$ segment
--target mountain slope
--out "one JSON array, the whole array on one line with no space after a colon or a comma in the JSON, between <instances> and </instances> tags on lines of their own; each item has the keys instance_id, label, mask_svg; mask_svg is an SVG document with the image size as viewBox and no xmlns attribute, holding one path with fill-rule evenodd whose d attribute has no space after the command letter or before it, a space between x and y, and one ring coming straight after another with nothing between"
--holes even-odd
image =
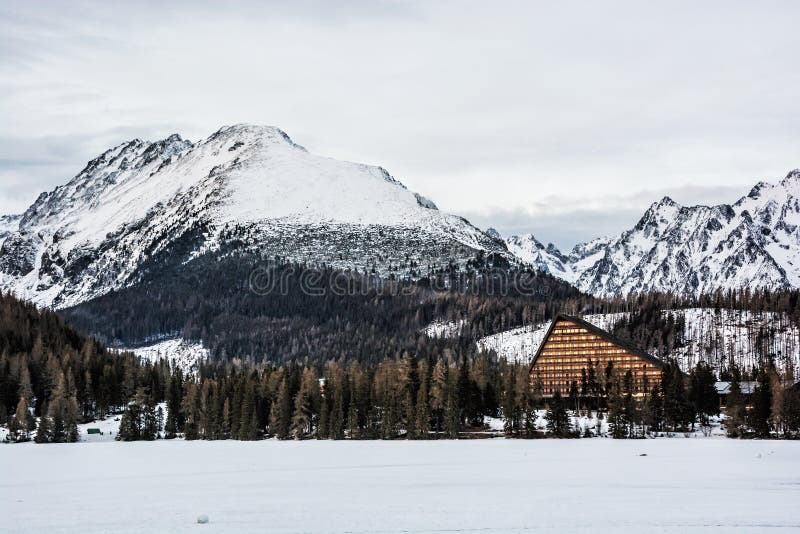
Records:
<instances>
[{"instance_id":1,"label":"mountain slope","mask_svg":"<svg viewBox=\"0 0 800 534\"><path fill-rule=\"evenodd\" d=\"M637 224L615 238L600 238L576 247L566 256L553 246L543 247L533 236L513 237L507 240L508 247L522 261L539 267L574 284L587 293L603 296L649 291L671 291L686 294L697 294L721 288L783 288L800 287L800 170L794 170L776 184L760 183L733 205L683 207L667 197L651 205Z\"/></svg>"},{"instance_id":2,"label":"mountain slope","mask_svg":"<svg viewBox=\"0 0 800 534\"><path fill-rule=\"evenodd\" d=\"M310 154L276 127L237 125L221 129L197 145L174 135L152 144L137 139L112 148L93 160L69 183L39 197L0 240L0 287L39 303L63 308L136 282L142 277L141 267L160 253L182 263L206 252L236 250L387 275L412 276L452 261L462 265L480 254L495 253L511 259L502 242L481 232L463 219L440 212L432 202L408 190L381 167L345 162Z\"/></svg>"},{"instance_id":3,"label":"mountain slope","mask_svg":"<svg viewBox=\"0 0 800 534\"><path fill-rule=\"evenodd\" d=\"M0 245L1 247L7 236L16 231L19 225L19 222L21 218L21 215L9 215L5 216L0 216Z\"/></svg>"}]
</instances>

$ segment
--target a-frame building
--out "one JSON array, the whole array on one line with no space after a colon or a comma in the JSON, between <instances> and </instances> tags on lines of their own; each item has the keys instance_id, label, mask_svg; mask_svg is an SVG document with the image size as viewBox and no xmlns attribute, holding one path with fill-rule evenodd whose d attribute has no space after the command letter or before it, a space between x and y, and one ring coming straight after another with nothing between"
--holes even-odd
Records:
<instances>
[{"instance_id":1,"label":"a-frame building","mask_svg":"<svg viewBox=\"0 0 800 534\"><path fill-rule=\"evenodd\" d=\"M594 373L598 381L604 380L607 366L609 361L613 362L613 368L620 373L626 373L630 368L634 379L634 389L637 394L644 393L645 385L651 387L660 381L663 362L605 331L577 317L559 314L554 319L533 359L530 370L531 383L538 386L543 397L551 397L557 389L566 397L574 380L581 390L583 370L589 373L589 368L594 367Z\"/></svg>"}]
</instances>

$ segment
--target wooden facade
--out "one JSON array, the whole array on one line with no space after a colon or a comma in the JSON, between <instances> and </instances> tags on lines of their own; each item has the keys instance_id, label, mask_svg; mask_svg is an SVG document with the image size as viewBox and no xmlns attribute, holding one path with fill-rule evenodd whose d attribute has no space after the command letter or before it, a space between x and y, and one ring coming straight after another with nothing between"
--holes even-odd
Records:
<instances>
[{"instance_id":1,"label":"wooden facade","mask_svg":"<svg viewBox=\"0 0 800 534\"><path fill-rule=\"evenodd\" d=\"M583 369L589 374L589 366L594 367L597 380L602 382L605 378L605 373L609 361L613 362L613 368L616 373L624 374L630 369L633 373L635 393L639 394L644 393L645 382L651 387L660 381L663 362L635 348L628 343L581 319L565 315L558 315L553 321L533 360L530 371L531 384L539 388L543 397L551 397L558 389L564 397L569 394L571 385L574 380L581 392Z\"/></svg>"}]
</instances>

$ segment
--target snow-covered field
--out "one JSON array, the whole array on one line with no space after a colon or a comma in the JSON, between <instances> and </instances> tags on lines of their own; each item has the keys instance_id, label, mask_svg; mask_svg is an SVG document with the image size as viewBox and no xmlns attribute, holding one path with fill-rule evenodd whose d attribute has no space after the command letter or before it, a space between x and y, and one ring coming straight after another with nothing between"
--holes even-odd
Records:
<instances>
[{"instance_id":1,"label":"snow-covered field","mask_svg":"<svg viewBox=\"0 0 800 534\"><path fill-rule=\"evenodd\" d=\"M800 448L796 442L681 439L624 441L596 440L487 440L398 442L191 442L175 441L7 446L0 448L0 501L2 508L0 531L11 533L274 532L280 533L587 532L797 532L800 528ZM209 524L196 524L200 514L209 516Z\"/></svg>"}]
</instances>

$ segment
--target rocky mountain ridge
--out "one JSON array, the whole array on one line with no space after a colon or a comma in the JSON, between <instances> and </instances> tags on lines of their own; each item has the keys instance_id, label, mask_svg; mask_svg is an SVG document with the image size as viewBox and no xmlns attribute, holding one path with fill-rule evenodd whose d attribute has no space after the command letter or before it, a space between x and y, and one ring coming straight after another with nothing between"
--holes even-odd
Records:
<instances>
[{"instance_id":1,"label":"rocky mountain ridge","mask_svg":"<svg viewBox=\"0 0 800 534\"><path fill-rule=\"evenodd\" d=\"M697 294L721 288L800 288L800 170L794 170L776 184L760 182L734 204L681 206L668 196L652 204L635 226L615 237L600 238L576 246L566 255L552 245L545 246L532 235L509 237L506 241L508 247L521 261L540 268L575 285L584 292L605 296L651 291L671 291L684 294Z\"/></svg>"}]
</instances>

